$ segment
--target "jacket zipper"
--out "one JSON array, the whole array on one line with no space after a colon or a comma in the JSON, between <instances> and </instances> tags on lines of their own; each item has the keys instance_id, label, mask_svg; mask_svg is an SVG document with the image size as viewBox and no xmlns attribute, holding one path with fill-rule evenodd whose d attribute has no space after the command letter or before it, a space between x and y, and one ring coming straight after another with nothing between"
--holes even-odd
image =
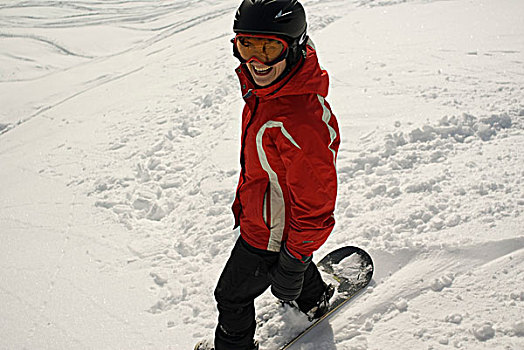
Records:
<instances>
[{"instance_id":1,"label":"jacket zipper","mask_svg":"<svg viewBox=\"0 0 524 350\"><path fill-rule=\"evenodd\" d=\"M265 193L264 193L262 209L263 207L263 218L267 228L268 228L271 233L271 229L272 231L271 222L272 218L271 217L271 183L269 180L267 185Z\"/></svg>"}]
</instances>

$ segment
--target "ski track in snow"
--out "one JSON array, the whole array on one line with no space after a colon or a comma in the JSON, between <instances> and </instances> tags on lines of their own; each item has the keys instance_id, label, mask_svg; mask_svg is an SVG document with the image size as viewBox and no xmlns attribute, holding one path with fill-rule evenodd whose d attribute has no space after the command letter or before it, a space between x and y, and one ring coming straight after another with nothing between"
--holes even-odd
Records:
<instances>
[{"instance_id":1,"label":"ski track in snow","mask_svg":"<svg viewBox=\"0 0 524 350\"><path fill-rule=\"evenodd\" d=\"M0 61L14 68L9 72L0 69L0 81L6 90L18 84L29 87L73 77L69 88L56 87L23 106L18 116L0 114L0 140L39 118L52 118L53 111L106 88L108 96L118 96L115 89L137 76L159 81L166 91L155 90L133 105L108 106L101 122L104 134L96 145L58 146L38 174L54 179L67 179L68 186L91 200L101 218L109 218L126 228L127 237L83 238L89 246L102 246L128 258L102 269L139 272L150 280L140 287L151 295L143 311L162 320L166 333L172 331L171 341L182 335L183 325L191 324L187 344L212 335L217 320L212 290L239 232L232 230L231 206L238 175L238 125L242 103L229 52L220 42L228 40L229 27L209 35L213 23L228 23L238 1L192 1L83 1L72 4L61 1L0 2L0 42L35 47L46 55L40 59L31 52L0 50ZM369 59L363 69L370 80L349 82L340 73L331 75L335 92L355 84L371 93L392 97L403 96L459 111L452 115L427 115L428 120L415 123L401 119L388 127L364 133L358 141L358 149L341 147L338 163L339 183L336 229L316 258L341 245L358 245L371 252L377 269L372 287L338 315L320 333L298 344L295 349L354 349L413 348L517 349L524 344L522 279L524 252L521 212L524 204L523 181L524 111L521 73L513 71L523 63L516 63L503 73L484 73L485 61L466 69L453 67L438 74L451 84L446 87L425 84L419 77L432 74L421 61L403 70ZM257 334L263 350L273 350L309 323L301 313L278 305L268 292L257 300ZM408 1L334 1L305 0L312 37L353 12L404 4ZM114 47L80 46L64 33L72 29L128 33L125 40ZM72 289L117 323L128 326L129 322L90 295L90 291L69 281ZM38 342L40 324L51 323L46 317L47 300L41 304L23 303L39 315L29 330L29 340ZM520 50L456 53L486 59L502 56L519 58ZM178 349L176 344L165 345L163 338L149 339L138 329L135 335L146 345ZM55 264L50 284L42 291L50 296L65 260L63 254ZM62 323L58 325L62 333L80 347L89 347ZM213 57L202 57L202 45L208 45L217 52ZM65 230L62 252L75 233ZM23 146L15 143L1 151L6 154ZM152 76L160 73L178 75L174 80ZM72 147L78 159L72 160L63 153ZM73 119L60 121L61 128L81 121ZM330 100L340 122L346 118ZM389 69L404 75L394 81ZM451 53L441 52L445 60Z\"/></svg>"}]
</instances>

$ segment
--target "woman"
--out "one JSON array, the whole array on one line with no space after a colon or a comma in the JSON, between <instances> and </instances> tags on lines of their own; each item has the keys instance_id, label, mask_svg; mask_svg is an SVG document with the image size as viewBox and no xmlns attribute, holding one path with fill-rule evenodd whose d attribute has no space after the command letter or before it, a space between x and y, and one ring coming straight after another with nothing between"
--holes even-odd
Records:
<instances>
[{"instance_id":1,"label":"woman","mask_svg":"<svg viewBox=\"0 0 524 350\"><path fill-rule=\"evenodd\" d=\"M214 342L202 342L196 345L196 350L258 350L258 344L253 340L256 326L254 300L269 287L276 297L285 302L292 302L312 319L320 317L327 311L334 287L325 284L312 260L313 254L327 239L335 224L333 213L337 194L336 158L340 141L337 122L325 100L329 84L327 72L320 68L315 51L306 34L306 19L304 9L297 0L244 0L237 12L234 23L233 52L241 63L237 70L245 105L242 117L241 172L233 209L236 224L241 234L222 273L215 291L219 316Z\"/></svg>"}]
</instances>

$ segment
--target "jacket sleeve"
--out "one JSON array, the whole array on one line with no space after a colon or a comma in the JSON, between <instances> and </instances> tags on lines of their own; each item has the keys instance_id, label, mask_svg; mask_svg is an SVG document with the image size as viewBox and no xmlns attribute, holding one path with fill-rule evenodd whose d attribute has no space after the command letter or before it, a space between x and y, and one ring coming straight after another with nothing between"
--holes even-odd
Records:
<instances>
[{"instance_id":1,"label":"jacket sleeve","mask_svg":"<svg viewBox=\"0 0 524 350\"><path fill-rule=\"evenodd\" d=\"M304 118L290 118L284 121L284 130L278 134L275 142L286 171L286 182L289 192L291 206L290 211L290 225L286 245L289 251L296 257L300 259L309 256L325 242L334 227L335 221L333 213L335 208L337 189L336 156L340 140L336 120L321 99L320 108L314 111L312 115Z\"/></svg>"}]
</instances>

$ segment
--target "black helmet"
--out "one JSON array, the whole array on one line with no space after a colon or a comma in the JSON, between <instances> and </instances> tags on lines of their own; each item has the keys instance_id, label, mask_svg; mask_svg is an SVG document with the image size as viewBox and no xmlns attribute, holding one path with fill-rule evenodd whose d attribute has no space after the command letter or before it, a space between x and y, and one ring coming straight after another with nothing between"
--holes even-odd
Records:
<instances>
[{"instance_id":1,"label":"black helmet","mask_svg":"<svg viewBox=\"0 0 524 350\"><path fill-rule=\"evenodd\" d=\"M300 39L305 40L306 26L307 28L305 12L303 6L296 0L244 0L238 10L235 17L233 29L235 33L268 34L272 34L285 37L291 41L294 39Z\"/></svg>"},{"instance_id":2,"label":"black helmet","mask_svg":"<svg viewBox=\"0 0 524 350\"><path fill-rule=\"evenodd\" d=\"M300 61L301 56L305 56L305 48L308 38L306 34L307 25L305 12L303 6L296 0L243 0L236 14L233 27L234 33L261 34L272 34L283 38L288 42L290 50L287 58L288 70Z\"/></svg>"}]
</instances>

